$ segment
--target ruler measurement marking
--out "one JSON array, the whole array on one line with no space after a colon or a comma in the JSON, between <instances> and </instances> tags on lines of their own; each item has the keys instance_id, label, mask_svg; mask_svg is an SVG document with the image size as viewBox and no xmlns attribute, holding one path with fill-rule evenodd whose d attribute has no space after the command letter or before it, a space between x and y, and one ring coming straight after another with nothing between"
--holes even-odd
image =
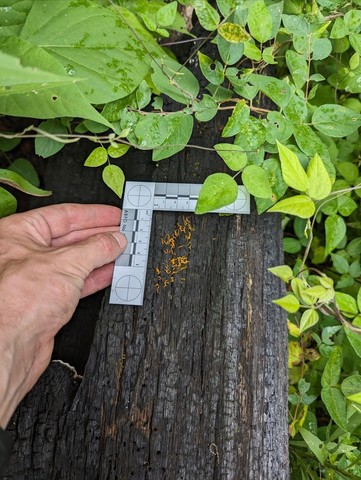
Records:
<instances>
[{"instance_id":1,"label":"ruler measurement marking","mask_svg":"<svg viewBox=\"0 0 361 480\"><path fill-rule=\"evenodd\" d=\"M128 238L128 244L122 255L116 259L111 290L110 303L126 305L142 306L143 301L152 222L153 211L175 211L194 212L199 193L202 185L194 184L174 184L147 182L127 182L125 188L122 216L120 230ZM250 197L244 187L239 187L239 193L237 199L233 204L209 213L243 213L248 214L250 210Z\"/></svg>"}]
</instances>

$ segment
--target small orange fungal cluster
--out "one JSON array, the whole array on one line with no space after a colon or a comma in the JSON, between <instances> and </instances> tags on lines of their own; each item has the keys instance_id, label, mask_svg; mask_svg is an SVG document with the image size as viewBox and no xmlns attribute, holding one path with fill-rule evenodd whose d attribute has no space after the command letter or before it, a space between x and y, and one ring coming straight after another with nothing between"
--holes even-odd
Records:
<instances>
[{"instance_id":1,"label":"small orange fungal cluster","mask_svg":"<svg viewBox=\"0 0 361 480\"><path fill-rule=\"evenodd\" d=\"M155 287L158 294L161 288L166 288L174 282L176 275L187 269L189 262L188 255L192 249L191 239L194 228L191 224L189 217L183 217L182 223L178 222L172 234L167 233L164 237L161 238L161 243L163 246L163 252L169 257L163 262L161 267L156 267L155 272L157 276L157 281ZM181 277L181 281L185 281L185 279Z\"/></svg>"}]
</instances>

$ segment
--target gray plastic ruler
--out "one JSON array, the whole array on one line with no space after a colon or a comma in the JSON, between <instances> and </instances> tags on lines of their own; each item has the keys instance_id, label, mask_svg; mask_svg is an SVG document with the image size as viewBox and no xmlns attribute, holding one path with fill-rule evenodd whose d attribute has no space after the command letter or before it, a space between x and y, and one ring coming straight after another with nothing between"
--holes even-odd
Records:
<instances>
[{"instance_id":1,"label":"gray plastic ruler","mask_svg":"<svg viewBox=\"0 0 361 480\"><path fill-rule=\"evenodd\" d=\"M125 188L121 223L120 230L127 238L128 244L126 249L121 256L117 258L115 264L110 297L110 303L115 304L142 306L143 301L152 222L152 215L154 210L161 211L171 211L194 212L202 184L161 183L149 182L126 182ZM238 196L235 202L228 206L215 210L210 213L217 213L250 214L250 197L244 186L239 186Z\"/></svg>"}]
</instances>

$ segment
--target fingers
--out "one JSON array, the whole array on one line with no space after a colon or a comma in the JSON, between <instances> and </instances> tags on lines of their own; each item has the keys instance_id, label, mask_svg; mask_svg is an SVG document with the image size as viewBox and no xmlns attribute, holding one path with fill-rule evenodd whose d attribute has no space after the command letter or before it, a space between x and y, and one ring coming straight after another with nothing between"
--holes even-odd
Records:
<instances>
[{"instance_id":1,"label":"fingers","mask_svg":"<svg viewBox=\"0 0 361 480\"><path fill-rule=\"evenodd\" d=\"M74 243L81 242L85 240L91 236L101 233L112 232L119 230L119 225L111 225L113 226L99 227L75 231L68 233L69 234L54 239L51 244L52 247L61 247L74 244Z\"/></svg>"},{"instance_id":2,"label":"fingers","mask_svg":"<svg viewBox=\"0 0 361 480\"><path fill-rule=\"evenodd\" d=\"M90 274L94 270L114 261L124 250L127 244L126 237L119 232L108 232L95 235L79 243L64 247L58 253L61 257L60 261L64 267L64 270L70 275L80 278L85 281Z\"/></svg>"},{"instance_id":3,"label":"fingers","mask_svg":"<svg viewBox=\"0 0 361 480\"><path fill-rule=\"evenodd\" d=\"M48 228L53 239L62 237L74 231L118 225L120 224L121 211L116 207L104 205L100 205L92 204L88 205L76 204L59 204L40 208L21 215L27 215L29 219L39 217L46 222Z\"/></svg>"}]
</instances>

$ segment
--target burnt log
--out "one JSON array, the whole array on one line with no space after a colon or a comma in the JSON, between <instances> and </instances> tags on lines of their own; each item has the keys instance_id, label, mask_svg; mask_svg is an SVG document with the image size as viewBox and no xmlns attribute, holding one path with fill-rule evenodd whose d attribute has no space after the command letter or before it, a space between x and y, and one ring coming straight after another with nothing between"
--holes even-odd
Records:
<instances>
[{"instance_id":1,"label":"burnt log","mask_svg":"<svg viewBox=\"0 0 361 480\"><path fill-rule=\"evenodd\" d=\"M109 289L82 301L73 319L58 335L52 362L37 384L20 405L9 426L15 441L11 462L3 478L22 480L131 480L215 480L288 479L287 384L287 334L284 314L270 302L283 294L280 281L266 271L268 267L282 263L282 238L279 216L272 214L258 216L253 205L251 215L223 216L208 214L200 216L175 212L154 212L144 307L109 305ZM50 203L68 201L117 203L117 199L101 185L99 172L94 169L85 170L81 164L90 146L81 144L64 149L53 159L42 164L42 174L47 188L55 190ZM170 159L153 165L147 153L132 152L122 163L129 180L202 183L207 174L221 168L213 153L197 149L187 149ZM198 127L192 142L200 146L211 146L222 127L216 122ZM45 199L38 199L27 207L44 205ZM173 269L174 264L185 268Z\"/></svg>"}]
</instances>

